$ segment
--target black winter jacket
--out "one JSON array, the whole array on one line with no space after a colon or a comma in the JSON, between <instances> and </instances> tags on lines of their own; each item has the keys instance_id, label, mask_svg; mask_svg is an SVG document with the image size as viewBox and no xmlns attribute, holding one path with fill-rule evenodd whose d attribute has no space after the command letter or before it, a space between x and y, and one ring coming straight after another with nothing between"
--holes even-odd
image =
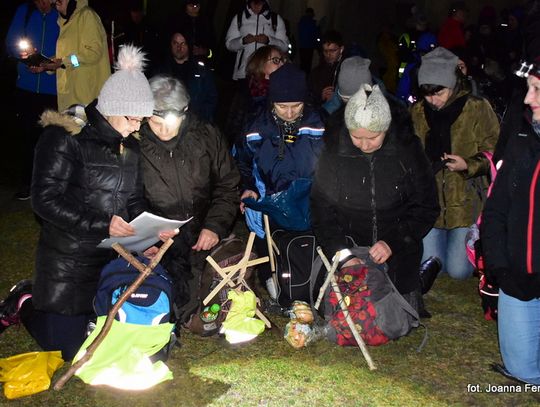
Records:
<instances>
[{"instance_id":1,"label":"black winter jacket","mask_svg":"<svg viewBox=\"0 0 540 407\"><path fill-rule=\"evenodd\" d=\"M141 138L140 143L142 158L142 169L144 189L144 195L152 212L158 215L174 219L182 220L194 216L193 220L184 227L192 232L194 245L201 229L205 228L214 232L221 238L226 237L235 220L239 204L238 187L240 176L223 137L215 127L199 120L195 115L188 114L180 129L179 139L176 144L169 146L159 141L148 125L143 125L140 131Z\"/></svg>"},{"instance_id":2,"label":"black winter jacket","mask_svg":"<svg viewBox=\"0 0 540 407\"><path fill-rule=\"evenodd\" d=\"M239 206L239 197L237 188L240 181L240 176L224 140L218 130L211 125L198 120L195 115L188 113L186 118L180 129L177 142L164 143L159 140L147 124L142 126L140 132L141 137L142 172L144 188L144 195L152 212L158 215L174 219L182 220L193 216L193 220L185 225L162 260L162 264L171 274L174 284L174 300L176 307L176 314L180 322L186 322L199 305L199 283L208 251L194 252L191 248L196 242L202 228L208 229L216 233L220 239L227 236L235 220Z\"/></svg>"},{"instance_id":3,"label":"black winter jacket","mask_svg":"<svg viewBox=\"0 0 540 407\"><path fill-rule=\"evenodd\" d=\"M486 202L481 225L481 239L487 276L495 280L505 293L520 300L525 301L540 297L540 181L540 135L536 134L529 123L525 119L521 131L510 138L506 147L502 164L494 184L490 198ZM534 173L537 177L533 182Z\"/></svg>"},{"instance_id":4,"label":"black winter jacket","mask_svg":"<svg viewBox=\"0 0 540 407\"><path fill-rule=\"evenodd\" d=\"M109 236L109 227L112 216L117 215L128 221L140 213L144 208L141 183L138 176L139 152L137 143L131 136L126 139L112 127L96 109L94 102L86 108L88 124L81 129L74 122L71 116L49 111L42 114L41 123L45 128L36 147L31 194L33 210L43 221L36 257L33 301L36 309L66 315L88 314L93 312L92 304L101 270L114 255L112 250L95 248L101 240Z\"/></svg>"},{"instance_id":5,"label":"black winter jacket","mask_svg":"<svg viewBox=\"0 0 540 407\"><path fill-rule=\"evenodd\" d=\"M331 126L327 135L327 144L320 159L311 194L311 213L314 232L329 259L339 250L351 246L345 237L350 235L359 246L370 246L378 240L384 240L393 252L388 261L389 274L400 293L409 293L419 287L419 265L422 253L422 239L432 226L439 213L435 180L419 139L413 133L410 117L406 111L393 109L393 119L381 148L373 153L367 155L353 145L348 131L344 124L336 127Z\"/></svg>"}]
</instances>

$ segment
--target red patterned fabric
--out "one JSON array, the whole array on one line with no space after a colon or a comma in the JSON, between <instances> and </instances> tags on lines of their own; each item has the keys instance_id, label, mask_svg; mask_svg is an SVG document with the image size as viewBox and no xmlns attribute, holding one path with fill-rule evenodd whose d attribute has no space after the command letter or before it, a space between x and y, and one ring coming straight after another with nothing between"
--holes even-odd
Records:
<instances>
[{"instance_id":1,"label":"red patterned fabric","mask_svg":"<svg viewBox=\"0 0 540 407\"><path fill-rule=\"evenodd\" d=\"M367 345L377 346L387 343L389 339L376 324L376 311L370 299L371 293L365 283L368 267L360 265L344 268L336 272L336 279L344 300L348 307L348 311L362 338ZM329 296L329 301L333 309L333 316L329 322L336 331L336 340L338 345L343 346L357 346L357 343L347 322L344 315L335 293L332 289Z\"/></svg>"}]
</instances>

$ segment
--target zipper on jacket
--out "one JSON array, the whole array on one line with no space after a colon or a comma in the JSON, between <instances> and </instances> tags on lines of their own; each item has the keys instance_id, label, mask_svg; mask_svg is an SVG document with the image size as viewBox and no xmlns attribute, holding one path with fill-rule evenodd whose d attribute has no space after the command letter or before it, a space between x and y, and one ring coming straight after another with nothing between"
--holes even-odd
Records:
<instances>
[{"instance_id":1,"label":"zipper on jacket","mask_svg":"<svg viewBox=\"0 0 540 407\"><path fill-rule=\"evenodd\" d=\"M370 167L371 189L371 198L372 220L372 244L375 244L378 240L377 216L376 209L376 205L375 194L376 190L375 183L375 177L374 164L375 158L373 155L369 161Z\"/></svg>"},{"instance_id":2,"label":"zipper on jacket","mask_svg":"<svg viewBox=\"0 0 540 407\"><path fill-rule=\"evenodd\" d=\"M179 199L181 213L185 216L188 216L189 214L186 210L183 197L184 195L182 187L182 183L179 174L179 169L184 167L185 159L177 160L173 160L173 150L169 150L169 155L173 163L175 170L175 176L176 182L175 184L177 196L181 199Z\"/></svg>"},{"instance_id":3,"label":"zipper on jacket","mask_svg":"<svg viewBox=\"0 0 540 407\"><path fill-rule=\"evenodd\" d=\"M443 226L446 227L447 225L446 213L447 209L446 200L445 190L445 186L446 182L445 181L446 177L445 177L447 169L443 168L442 177L441 192L443 203L442 201L441 207L441 211L443 223Z\"/></svg>"},{"instance_id":4,"label":"zipper on jacket","mask_svg":"<svg viewBox=\"0 0 540 407\"><path fill-rule=\"evenodd\" d=\"M126 152L122 143L121 141L119 148L120 153L118 157L119 164L120 168L120 175L114 191L113 200L113 215L117 214L117 199L118 192L123 181L124 169L125 160Z\"/></svg>"},{"instance_id":5,"label":"zipper on jacket","mask_svg":"<svg viewBox=\"0 0 540 407\"><path fill-rule=\"evenodd\" d=\"M260 15L258 14L257 13L256 28L256 35L260 34L258 33L259 23L259 19ZM257 50L257 46L258 44L256 41L255 43L255 50Z\"/></svg>"},{"instance_id":6,"label":"zipper on jacket","mask_svg":"<svg viewBox=\"0 0 540 407\"><path fill-rule=\"evenodd\" d=\"M540 162L538 162L533 172L531 184L529 190L529 210L527 226L527 234L526 257L526 265L528 274L533 274L533 251L534 253L533 242L534 225L535 215L535 201L536 189L538 181L540 174Z\"/></svg>"},{"instance_id":7,"label":"zipper on jacket","mask_svg":"<svg viewBox=\"0 0 540 407\"><path fill-rule=\"evenodd\" d=\"M43 47L45 42L46 22L46 15L42 14L42 24L41 41L40 52L43 53ZM37 86L36 93L40 94L40 89L41 83L42 73L38 73L40 74L37 74Z\"/></svg>"}]
</instances>

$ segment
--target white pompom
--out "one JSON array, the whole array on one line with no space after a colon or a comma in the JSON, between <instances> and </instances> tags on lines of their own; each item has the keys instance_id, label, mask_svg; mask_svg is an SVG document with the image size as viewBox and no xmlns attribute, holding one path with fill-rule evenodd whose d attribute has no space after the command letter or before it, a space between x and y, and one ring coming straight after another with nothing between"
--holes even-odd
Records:
<instances>
[{"instance_id":1,"label":"white pompom","mask_svg":"<svg viewBox=\"0 0 540 407\"><path fill-rule=\"evenodd\" d=\"M136 71L142 72L146 64L144 63L148 60L145 58L145 54L140 48L135 46L131 44L126 44L121 47L118 53L118 57L115 66L115 70Z\"/></svg>"}]
</instances>

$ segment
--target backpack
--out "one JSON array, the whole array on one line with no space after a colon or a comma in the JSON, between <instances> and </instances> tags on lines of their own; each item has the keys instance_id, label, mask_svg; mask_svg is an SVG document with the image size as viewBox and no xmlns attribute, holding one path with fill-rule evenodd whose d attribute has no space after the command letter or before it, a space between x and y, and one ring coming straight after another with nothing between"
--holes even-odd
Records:
<instances>
[{"instance_id":1,"label":"backpack","mask_svg":"<svg viewBox=\"0 0 540 407\"><path fill-rule=\"evenodd\" d=\"M276 270L278 281L278 303L283 307L289 307L294 300L303 301L308 303L312 302L313 294L317 293L322 283L323 273L319 273L322 268L322 262L316 262L318 255L316 251L316 238L309 232L304 232L286 231L281 229L273 230L272 237L279 250L280 255L275 257Z\"/></svg>"},{"instance_id":2,"label":"backpack","mask_svg":"<svg viewBox=\"0 0 540 407\"><path fill-rule=\"evenodd\" d=\"M172 302L172 281L163 267L158 264L140 286L122 306L114 319L121 322L142 325L155 325L172 322L173 315ZM137 278L140 274L138 270L123 258L119 258L109 262L103 269L98 284L97 292L94 301L94 307L97 317L106 315L124 292ZM148 264L149 260L138 256L140 263Z\"/></svg>"},{"instance_id":3,"label":"backpack","mask_svg":"<svg viewBox=\"0 0 540 407\"><path fill-rule=\"evenodd\" d=\"M218 333L230 307L231 303L228 298L228 293L232 287L227 285L220 290L211 300L208 305L219 304L220 308L214 321L205 322L202 318L205 308L203 301L223 279L208 262L203 269L200 285L199 294L200 303L198 307L184 326L193 333L205 337L214 335ZM243 257L245 253L246 245L242 240L233 235L223 240L211 251L210 255L218 264L222 268L237 264ZM254 275L252 268L250 266L246 271L245 280L249 281ZM250 259L256 258L255 252L250 254ZM238 276L238 272L233 278L233 282ZM255 285L249 284L251 288ZM245 286L241 288L245 291Z\"/></svg>"},{"instance_id":4,"label":"backpack","mask_svg":"<svg viewBox=\"0 0 540 407\"><path fill-rule=\"evenodd\" d=\"M479 230L482 219L482 212L475 223L470 227L465 239L466 252L469 262L473 265L479 277L478 291L481 298L481 305L484 312L484 318L487 320L497 320L498 292L498 287L487 280L484 271L484 260L482 254ZM482 153L488 160L490 164L490 170L491 180L485 196L481 196L483 202L489 197L497 174L497 170L492 160L493 154L488 151Z\"/></svg>"},{"instance_id":5,"label":"backpack","mask_svg":"<svg viewBox=\"0 0 540 407\"><path fill-rule=\"evenodd\" d=\"M277 17L277 13L270 11L270 15L272 28L274 32L276 32L278 21ZM245 11L246 10L241 10L237 15L237 25L238 31L240 31L242 24L243 15Z\"/></svg>"},{"instance_id":6,"label":"backpack","mask_svg":"<svg viewBox=\"0 0 540 407\"><path fill-rule=\"evenodd\" d=\"M335 273L336 280L353 321L359 328L360 335L367 345L377 346L406 335L414 328L420 326L418 313L403 297L397 290L386 273L387 265L379 265L372 262L369 257L369 249L365 247L355 247L350 250L356 257L364 261L364 264L339 269ZM330 286L325 296L324 315L329 327L329 338L341 346L358 346L332 287Z\"/></svg>"}]
</instances>

